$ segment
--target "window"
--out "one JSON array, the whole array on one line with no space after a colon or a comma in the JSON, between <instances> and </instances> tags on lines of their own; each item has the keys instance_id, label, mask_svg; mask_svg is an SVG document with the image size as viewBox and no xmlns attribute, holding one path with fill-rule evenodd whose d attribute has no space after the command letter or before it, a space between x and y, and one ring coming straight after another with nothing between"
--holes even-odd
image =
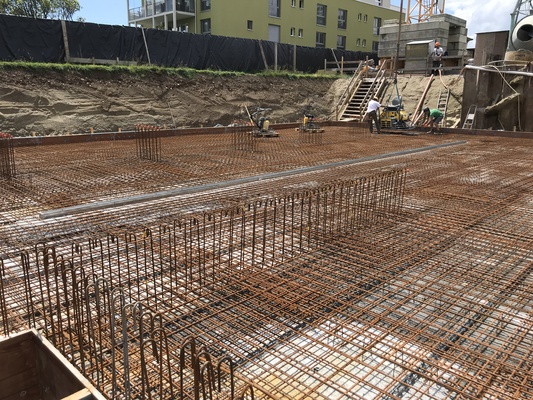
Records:
<instances>
[{"instance_id":1,"label":"window","mask_svg":"<svg viewBox=\"0 0 533 400\"><path fill-rule=\"evenodd\" d=\"M347 10L339 9L338 12L338 28L341 29L346 29L347 15Z\"/></svg>"},{"instance_id":2,"label":"window","mask_svg":"<svg viewBox=\"0 0 533 400\"><path fill-rule=\"evenodd\" d=\"M303 29L300 28L298 31L298 37L301 38L303 37Z\"/></svg>"},{"instance_id":3,"label":"window","mask_svg":"<svg viewBox=\"0 0 533 400\"><path fill-rule=\"evenodd\" d=\"M166 11L166 3L163 1L158 1L156 0L155 5L155 14L157 14L162 13Z\"/></svg>"},{"instance_id":4,"label":"window","mask_svg":"<svg viewBox=\"0 0 533 400\"><path fill-rule=\"evenodd\" d=\"M373 41L372 44L372 52L377 53L379 48L379 42L377 41Z\"/></svg>"},{"instance_id":5,"label":"window","mask_svg":"<svg viewBox=\"0 0 533 400\"><path fill-rule=\"evenodd\" d=\"M253 22L252 20L248 20L247 23L247 29L251 31L252 29L253 31Z\"/></svg>"},{"instance_id":6,"label":"window","mask_svg":"<svg viewBox=\"0 0 533 400\"><path fill-rule=\"evenodd\" d=\"M373 34L375 35L379 35L379 33L382 22L381 18L376 17L374 18L373 29Z\"/></svg>"},{"instance_id":7,"label":"window","mask_svg":"<svg viewBox=\"0 0 533 400\"><path fill-rule=\"evenodd\" d=\"M317 25L320 25L325 26L326 24L326 19L327 7L326 5L318 4L317 5Z\"/></svg>"},{"instance_id":8,"label":"window","mask_svg":"<svg viewBox=\"0 0 533 400\"><path fill-rule=\"evenodd\" d=\"M274 42L278 43L280 42L281 32L281 28L279 25L269 24L268 27L268 40Z\"/></svg>"},{"instance_id":9,"label":"window","mask_svg":"<svg viewBox=\"0 0 533 400\"><path fill-rule=\"evenodd\" d=\"M294 27L291 27L290 30L290 36L293 37L295 36L295 33L296 31Z\"/></svg>"},{"instance_id":10,"label":"window","mask_svg":"<svg viewBox=\"0 0 533 400\"><path fill-rule=\"evenodd\" d=\"M316 47L325 47L326 35L326 33L322 32L317 32L316 35Z\"/></svg>"},{"instance_id":11,"label":"window","mask_svg":"<svg viewBox=\"0 0 533 400\"><path fill-rule=\"evenodd\" d=\"M365 22L366 24L368 17L366 13L363 17L363 22Z\"/></svg>"},{"instance_id":12,"label":"window","mask_svg":"<svg viewBox=\"0 0 533 400\"><path fill-rule=\"evenodd\" d=\"M359 47L361 43L361 41L359 37L356 41L356 46Z\"/></svg>"},{"instance_id":13,"label":"window","mask_svg":"<svg viewBox=\"0 0 533 400\"><path fill-rule=\"evenodd\" d=\"M291 0L291 7L293 7L293 9L296 5L296 0Z\"/></svg>"},{"instance_id":14,"label":"window","mask_svg":"<svg viewBox=\"0 0 533 400\"><path fill-rule=\"evenodd\" d=\"M304 0L299 0L299 8L302 9L304 8Z\"/></svg>"},{"instance_id":15,"label":"window","mask_svg":"<svg viewBox=\"0 0 533 400\"><path fill-rule=\"evenodd\" d=\"M269 0L269 16L276 17L280 17L280 0Z\"/></svg>"},{"instance_id":16,"label":"window","mask_svg":"<svg viewBox=\"0 0 533 400\"><path fill-rule=\"evenodd\" d=\"M344 50L346 46L346 36L337 35L337 49L339 49Z\"/></svg>"},{"instance_id":17,"label":"window","mask_svg":"<svg viewBox=\"0 0 533 400\"><path fill-rule=\"evenodd\" d=\"M366 39L363 39L362 42L362 47L366 47Z\"/></svg>"},{"instance_id":18,"label":"window","mask_svg":"<svg viewBox=\"0 0 533 400\"><path fill-rule=\"evenodd\" d=\"M360 21L362 20L362 15L360 12L358 15L358 19L357 17L358 21Z\"/></svg>"},{"instance_id":19,"label":"window","mask_svg":"<svg viewBox=\"0 0 533 400\"><path fill-rule=\"evenodd\" d=\"M177 0L175 6L176 4L176 11L193 12L195 11L195 0Z\"/></svg>"},{"instance_id":20,"label":"window","mask_svg":"<svg viewBox=\"0 0 533 400\"><path fill-rule=\"evenodd\" d=\"M200 21L201 27L201 33L203 34L207 34L211 33L211 20L209 19L203 19Z\"/></svg>"},{"instance_id":21,"label":"window","mask_svg":"<svg viewBox=\"0 0 533 400\"><path fill-rule=\"evenodd\" d=\"M211 0L201 0L201 11L211 10Z\"/></svg>"}]
</instances>

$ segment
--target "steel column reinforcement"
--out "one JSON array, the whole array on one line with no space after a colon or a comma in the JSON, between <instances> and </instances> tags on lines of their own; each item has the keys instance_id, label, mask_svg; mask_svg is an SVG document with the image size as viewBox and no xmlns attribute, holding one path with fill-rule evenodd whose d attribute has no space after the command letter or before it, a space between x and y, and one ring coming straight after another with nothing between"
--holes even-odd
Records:
<instances>
[{"instance_id":1,"label":"steel column reinforcement","mask_svg":"<svg viewBox=\"0 0 533 400\"><path fill-rule=\"evenodd\" d=\"M214 355L242 367L252 355L235 353L228 357L226 345L240 335L252 335L252 325L244 329L225 328L225 334L215 326L195 335L213 351L190 349L192 359L185 365L183 343L189 337L187 316L205 314L213 306L203 302L213 293L224 298L226 291L262 274L266 276L294 258L319 250L330 237L375 225L398 212L401 206L405 181L405 171L397 170L351 181L334 182L316 189L290 193L282 197L258 200L244 205L205 213L165 225L72 244L70 256L54 246L37 246L34 252L22 253L22 269L18 277L12 276L8 285L2 287L3 298L18 299L18 312L11 305L1 304L2 324L6 334L28 325L37 328L103 392L114 398L146 398L148 393L159 398L175 398L176 394L193 388L191 398L198 398L199 385L205 390L214 391ZM249 382L243 377L238 381L219 364L217 376L231 387L217 390L223 394L236 386L244 391ZM273 345L268 342L285 340L286 333L270 332L272 339L259 345L263 354ZM281 300L274 292L270 307L275 314ZM221 310L235 302L230 293L228 300L219 300ZM276 315L263 316L278 324ZM283 319L293 319L283 311ZM256 391L268 392L254 385ZM171 362L170 355L180 357Z\"/></svg>"},{"instance_id":2,"label":"steel column reinforcement","mask_svg":"<svg viewBox=\"0 0 533 400\"><path fill-rule=\"evenodd\" d=\"M13 139L11 135L0 132L0 178L10 179L14 178L16 173L15 164L15 160L13 143Z\"/></svg>"}]
</instances>

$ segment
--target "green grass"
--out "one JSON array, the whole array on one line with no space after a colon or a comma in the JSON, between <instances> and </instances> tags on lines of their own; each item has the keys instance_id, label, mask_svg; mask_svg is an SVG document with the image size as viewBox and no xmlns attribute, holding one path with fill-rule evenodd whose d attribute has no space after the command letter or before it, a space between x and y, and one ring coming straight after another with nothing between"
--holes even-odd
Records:
<instances>
[{"instance_id":1,"label":"green grass","mask_svg":"<svg viewBox=\"0 0 533 400\"><path fill-rule=\"evenodd\" d=\"M173 76L179 76L192 79L198 74L217 76L241 76L250 75L270 77L281 77L294 80L319 78L320 79L338 79L338 76L314 74L308 74L283 70L276 71L272 70L265 71L252 74L235 71L199 70L183 67L176 68L142 65L132 65L128 66L120 65L73 64L65 63L43 63L19 61L11 62L0 62L0 70L20 69L24 70L43 72L53 72L86 73L96 72L119 73L127 73L133 75L144 77L152 74L165 74Z\"/></svg>"}]
</instances>

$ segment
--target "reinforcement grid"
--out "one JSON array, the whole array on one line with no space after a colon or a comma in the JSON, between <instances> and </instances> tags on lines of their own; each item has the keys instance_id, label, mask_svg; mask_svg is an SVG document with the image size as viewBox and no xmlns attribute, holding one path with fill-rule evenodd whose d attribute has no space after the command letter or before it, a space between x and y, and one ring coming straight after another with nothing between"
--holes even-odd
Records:
<instances>
[{"instance_id":1,"label":"reinforcement grid","mask_svg":"<svg viewBox=\"0 0 533 400\"><path fill-rule=\"evenodd\" d=\"M528 142L506 139L470 139L464 144L459 137L373 137L360 133L355 143L346 140L330 155L301 146L302 156L277 164L280 153L272 154L267 171L311 165L358 157L451 142L459 144L415 154L340 166L174 198L43 220L17 208L2 225L3 269L1 314L4 333L35 326L109 398L144 398L379 399L529 399L533 397L533 288L533 170ZM137 193L153 186L138 179ZM252 173L248 170L226 174L230 179ZM205 170L199 184L211 179Z\"/></svg>"}]
</instances>

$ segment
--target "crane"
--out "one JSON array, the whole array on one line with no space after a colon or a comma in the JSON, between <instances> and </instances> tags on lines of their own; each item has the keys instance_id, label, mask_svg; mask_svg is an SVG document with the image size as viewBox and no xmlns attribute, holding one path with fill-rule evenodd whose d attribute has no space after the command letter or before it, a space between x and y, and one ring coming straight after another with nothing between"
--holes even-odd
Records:
<instances>
[{"instance_id":1,"label":"crane","mask_svg":"<svg viewBox=\"0 0 533 400\"><path fill-rule=\"evenodd\" d=\"M424 22L428 21L430 16L436 14L440 14L444 13L445 0L426 0L408 0L406 15L406 23L415 23Z\"/></svg>"}]
</instances>

